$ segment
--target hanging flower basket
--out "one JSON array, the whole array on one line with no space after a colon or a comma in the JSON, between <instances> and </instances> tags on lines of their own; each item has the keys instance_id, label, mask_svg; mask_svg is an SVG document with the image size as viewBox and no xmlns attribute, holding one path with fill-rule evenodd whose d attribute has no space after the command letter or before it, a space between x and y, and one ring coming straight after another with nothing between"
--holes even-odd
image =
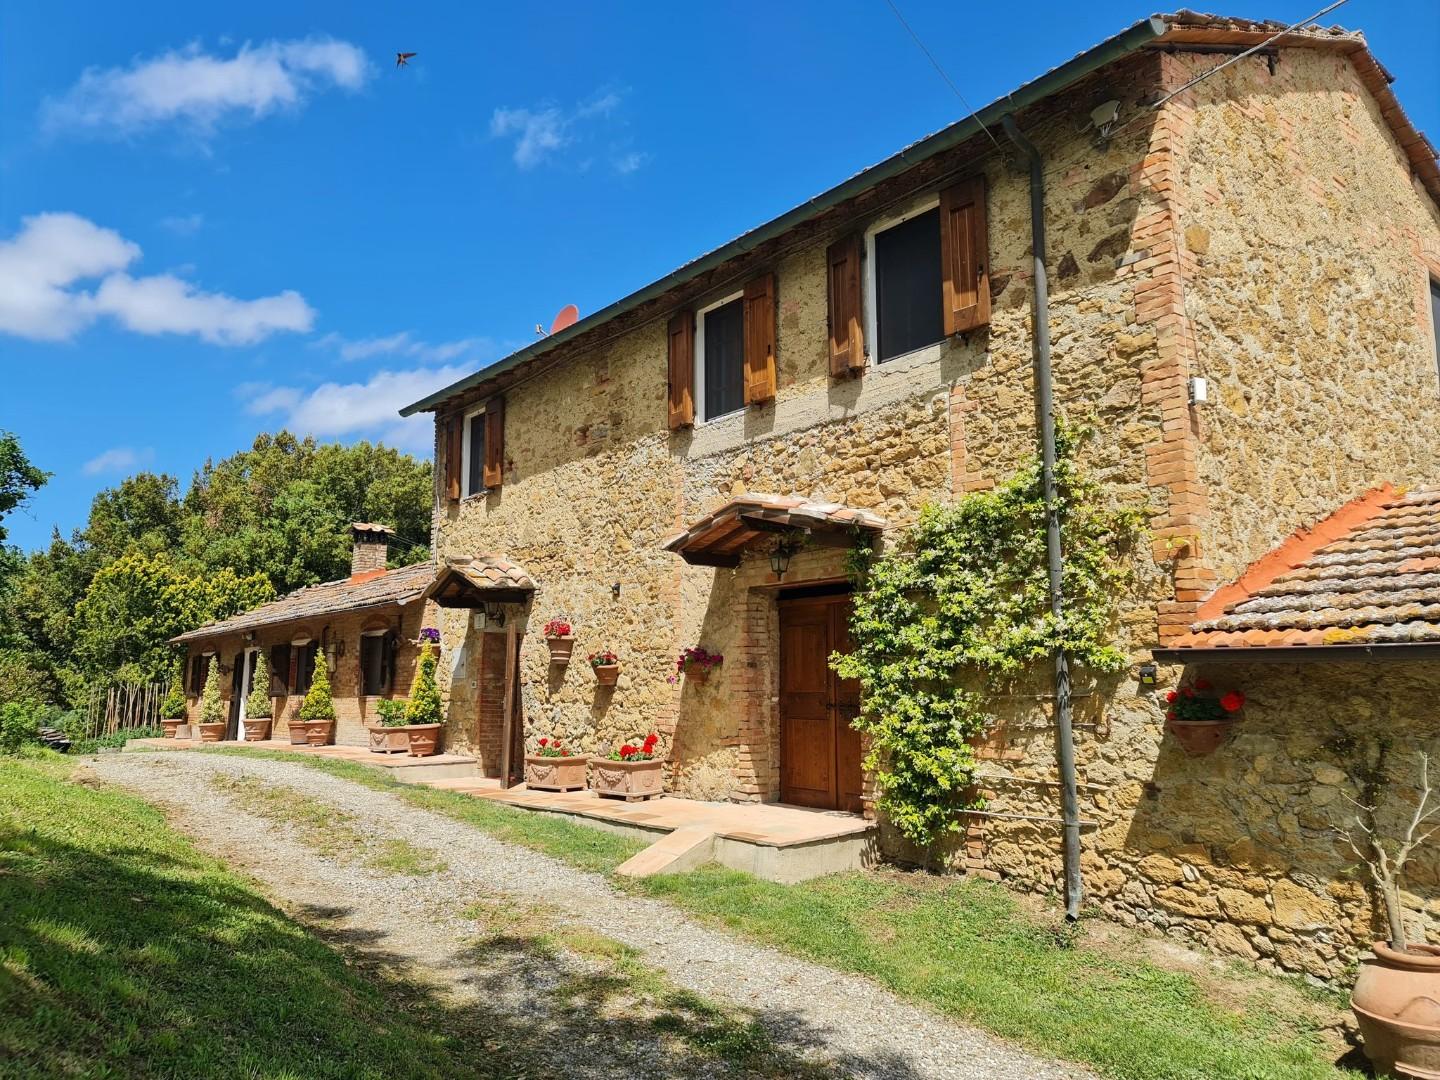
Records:
<instances>
[{"instance_id":1,"label":"hanging flower basket","mask_svg":"<svg viewBox=\"0 0 1440 1080\"><path fill-rule=\"evenodd\" d=\"M684 648L677 658L675 674L669 677L669 682L675 683L682 675L687 682L702 685L707 681L711 671L723 664L723 655L719 653L712 653L701 646Z\"/></svg>"},{"instance_id":2,"label":"hanging flower basket","mask_svg":"<svg viewBox=\"0 0 1440 1080\"><path fill-rule=\"evenodd\" d=\"M1243 693L1233 690L1217 696L1208 681L1201 679L1190 685L1184 685L1167 693L1166 727L1188 756L1202 756L1214 752L1227 740L1245 702Z\"/></svg>"}]
</instances>

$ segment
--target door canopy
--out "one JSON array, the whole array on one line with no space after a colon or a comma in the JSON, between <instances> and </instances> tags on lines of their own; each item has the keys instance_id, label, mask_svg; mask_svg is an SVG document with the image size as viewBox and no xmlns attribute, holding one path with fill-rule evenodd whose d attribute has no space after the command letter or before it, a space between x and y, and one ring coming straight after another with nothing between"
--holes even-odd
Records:
<instances>
[{"instance_id":1,"label":"door canopy","mask_svg":"<svg viewBox=\"0 0 1440 1080\"><path fill-rule=\"evenodd\" d=\"M782 496L751 493L731 500L665 542L664 546L692 565L736 567L746 549L777 534L803 535L809 543L848 548L860 536L874 536L886 527L885 519L867 510L793 496Z\"/></svg>"},{"instance_id":2,"label":"door canopy","mask_svg":"<svg viewBox=\"0 0 1440 1080\"><path fill-rule=\"evenodd\" d=\"M423 599L433 600L438 606L452 608L479 608L486 604L526 602L537 587L530 576L517 564L502 556L488 555L447 558L438 569L433 581L424 592Z\"/></svg>"}]
</instances>

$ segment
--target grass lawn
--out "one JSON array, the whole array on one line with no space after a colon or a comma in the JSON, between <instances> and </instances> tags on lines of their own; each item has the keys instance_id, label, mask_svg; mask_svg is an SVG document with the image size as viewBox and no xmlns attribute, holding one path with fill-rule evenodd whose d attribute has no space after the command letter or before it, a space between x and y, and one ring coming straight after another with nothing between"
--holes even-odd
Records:
<instances>
[{"instance_id":1,"label":"grass lawn","mask_svg":"<svg viewBox=\"0 0 1440 1080\"><path fill-rule=\"evenodd\" d=\"M1127 1080L1324 1080L1361 1074L1334 1066L1335 1050L1318 1032L1344 1001L1298 982L1235 968L1194 973L1150 960L1139 936L1066 927L1036 914L1002 887L979 881L913 874L845 873L786 887L715 866L689 873L617 882L629 890L665 900L682 910L816 962L870 977L897 993L1046 1053L1089 1064L1105 1075ZM585 869L607 873L642 846L627 838L455 793L401 784L362 764L275 752L235 749L212 752L265 755L305 765L379 789Z\"/></svg>"}]
</instances>

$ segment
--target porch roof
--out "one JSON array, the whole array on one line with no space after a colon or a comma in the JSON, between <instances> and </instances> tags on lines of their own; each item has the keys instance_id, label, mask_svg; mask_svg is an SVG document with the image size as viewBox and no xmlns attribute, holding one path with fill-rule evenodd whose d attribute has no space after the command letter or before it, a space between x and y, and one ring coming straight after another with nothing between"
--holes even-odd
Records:
<instances>
[{"instance_id":1,"label":"porch roof","mask_svg":"<svg viewBox=\"0 0 1440 1080\"><path fill-rule=\"evenodd\" d=\"M1308 659L1403 650L1406 656L1440 654L1440 486L1398 490L1387 485L1349 503L1311 529L1300 531L1247 570L1238 581L1219 590L1201 607L1190 631L1154 655L1164 660L1245 655L1255 658Z\"/></svg>"},{"instance_id":2,"label":"porch roof","mask_svg":"<svg viewBox=\"0 0 1440 1080\"><path fill-rule=\"evenodd\" d=\"M423 594L423 598L432 600L441 607L460 608L477 607L485 603L519 603L525 601L536 588L534 581L522 567L507 558L492 554L482 554L472 557L452 557L446 559Z\"/></svg>"},{"instance_id":3,"label":"porch roof","mask_svg":"<svg viewBox=\"0 0 1440 1080\"><path fill-rule=\"evenodd\" d=\"M688 563L695 565L733 567L738 565L742 551L757 540L774 534L799 530L814 536L840 537L855 530L872 534L880 532L886 527L886 519L867 510L793 496L750 493L730 500L666 541L663 548L678 554Z\"/></svg>"}]
</instances>

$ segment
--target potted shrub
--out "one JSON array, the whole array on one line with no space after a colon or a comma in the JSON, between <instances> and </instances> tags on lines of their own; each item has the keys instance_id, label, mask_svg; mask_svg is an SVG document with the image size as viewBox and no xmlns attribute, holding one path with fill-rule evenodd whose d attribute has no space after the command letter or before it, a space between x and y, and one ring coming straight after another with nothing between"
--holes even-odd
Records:
<instances>
[{"instance_id":1,"label":"potted shrub","mask_svg":"<svg viewBox=\"0 0 1440 1080\"><path fill-rule=\"evenodd\" d=\"M540 738L535 753L526 755L525 779L527 787L534 790L563 791L583 790L586 786L586 767L590 756L582 754L574 755L558 739Z\"/></svg>"},{"instance_id":2,"label":"potted shrub","mask_svg":"<svg viewBox=\"0 0 1440 1080\"><path fill-rule=\"evenodd\" d=\"M1362 1034L1364 1050L1378 1075L1429 1076L1440 1074L1440 946L1409 940L1401 891L1402 872L1413 851L1439 828L1440 800L1434 799L1428 776L1428 754L1419 754L1421 795L1400 841L1383 838L1376 824L1375 807L1360 805L1355 830L1344 835L1353 851L1366 867L1381 898L1389 938L1373 943L1374 957L1362 964L1350 1000Z\"/></svg>"},{"instance_id":3,"label":"potted shrub","mask_svg":"<svg viewBox=\"0 0 1440 1080\"><path fill-rule=\"evenodd\" d=\"M296 726L301 729L306 745L323 746L330 742L335 721L335 713L324 648L317 650L311 684L302 701L297 715L298 723L291 721L292 739Z\"/></svg>"},{"instance_id":4,"label":"potted shrub","mask_svg":"<svg viewBox=\"0 0 1440 1080\"><path fill-rule=\"evenodd\" d=\"M606 649L588 655L588 659L596 676L598 683L603 686L612 686L616 684L621 670L617 655L613 651Z\"/></svg>"},{"instance_id":5,"label":"potted shrub","mask_svg":"<svg viewBox=\"0 0 1440 1080\"><path fill-rule=\"evenodd\" d=\"M270 738L273 716L274 702L269 693L270 673L264 651L257 654L256 664L252 674L252 689L244 704L244 718L242 724L242 739L248 742L265 741Z\"/></svg>"},{"instance_id":6,"label":"potted shrub","mask_svg":"<svg viewBox=\"0 0 1440 1080\"><path fill-rule=\"evenodd\" d=\"M572 655L574 642L573 629L569 621L563 618L552 618L544 626L542 632L550 653L550 663L563 666L568 664Z\"/></svg>"},{"instance_id":7,"label":"potted shrub","mask_svg":"<svg viewBox=\"0 0 1440 1080\"><path fill-rule=\"evenodd\" d=\"M410 756L431 756L438 753L443 729L443 707L435 676L438 660L436 643L438 630L432 639L422 631L422 648L417 675L403 714Z\"/></svg>"},{"instance_id":8,"label":"potted shrub","mask_svg":"<svg viewBox=\"0 0 1440 1080\"><path fill-rule=\"evenodd\" d=\"M172 681L161 708L161 724L165 738L172 739L179 737L179 732L182 726L187 726L188 713L186 700L178 677Z\"/></svg>"},{"instance_id":9,"label":"potted shrub","mask_svg":"<svg viewBox=\"0 0 1440 1080\"><path fill-rule=\"evenodd\" d=\"M1190 685L1183 685L1166 693L1166 727L1187 754L1197 756L1213 752L1225 741L1245 702L1243 693L1233 690L1217 695L1208 681L1201 679Z\"/></svg>"},{"instance_id":10,"label":"potted shrub","mask_svg":"<svg viewBox=\"0 0 1440 1080\"><path fill-rule=\"evenodd\" d=\"M409 737L406 728L405 712L407 703L402 699L383 699L376 702L376 709L380 718L380 723L367 725L369 736L369 750L378 753L403 753L409 750Z\"/></svg>"},{"instance_id":11,"label":"potted shrub","mask_svg":"<svg viewBox=\"0 0 1440 1080\"><path fill-rule=\"evenodd\" d=\"M218 670L207 679L201 698L200 709L199 737L201 742L219 742L223 740L227 725L225 719L224 708L220 695L220 679Z\"/></svg>"},{"instance_id":12,"label":"potted shrub","mask_svg":"<svg viewBox=\"0 0 1440 1080\"><path fill-rule=\"evenodd\" d=\"M723 655L719 653L711 653L702 646L684 648L676 661L676 671L669 681L673 683L683 676L687 682L702 684L707 680L712 669L723 664Z\"/></svg>"},{"instance_id":13,"label":"potted shrub","mask_svg":"<svg viewBox=\"0 0 1440 1080\"><path fill-rule=\"evenodd\" d=\"M652 731L638 745L627 742L594 764L590 778L591 787L598 795L636 801L663 795L662 773L663 763L657 755L658 735Z\"/></svg>"}]
</instances>

